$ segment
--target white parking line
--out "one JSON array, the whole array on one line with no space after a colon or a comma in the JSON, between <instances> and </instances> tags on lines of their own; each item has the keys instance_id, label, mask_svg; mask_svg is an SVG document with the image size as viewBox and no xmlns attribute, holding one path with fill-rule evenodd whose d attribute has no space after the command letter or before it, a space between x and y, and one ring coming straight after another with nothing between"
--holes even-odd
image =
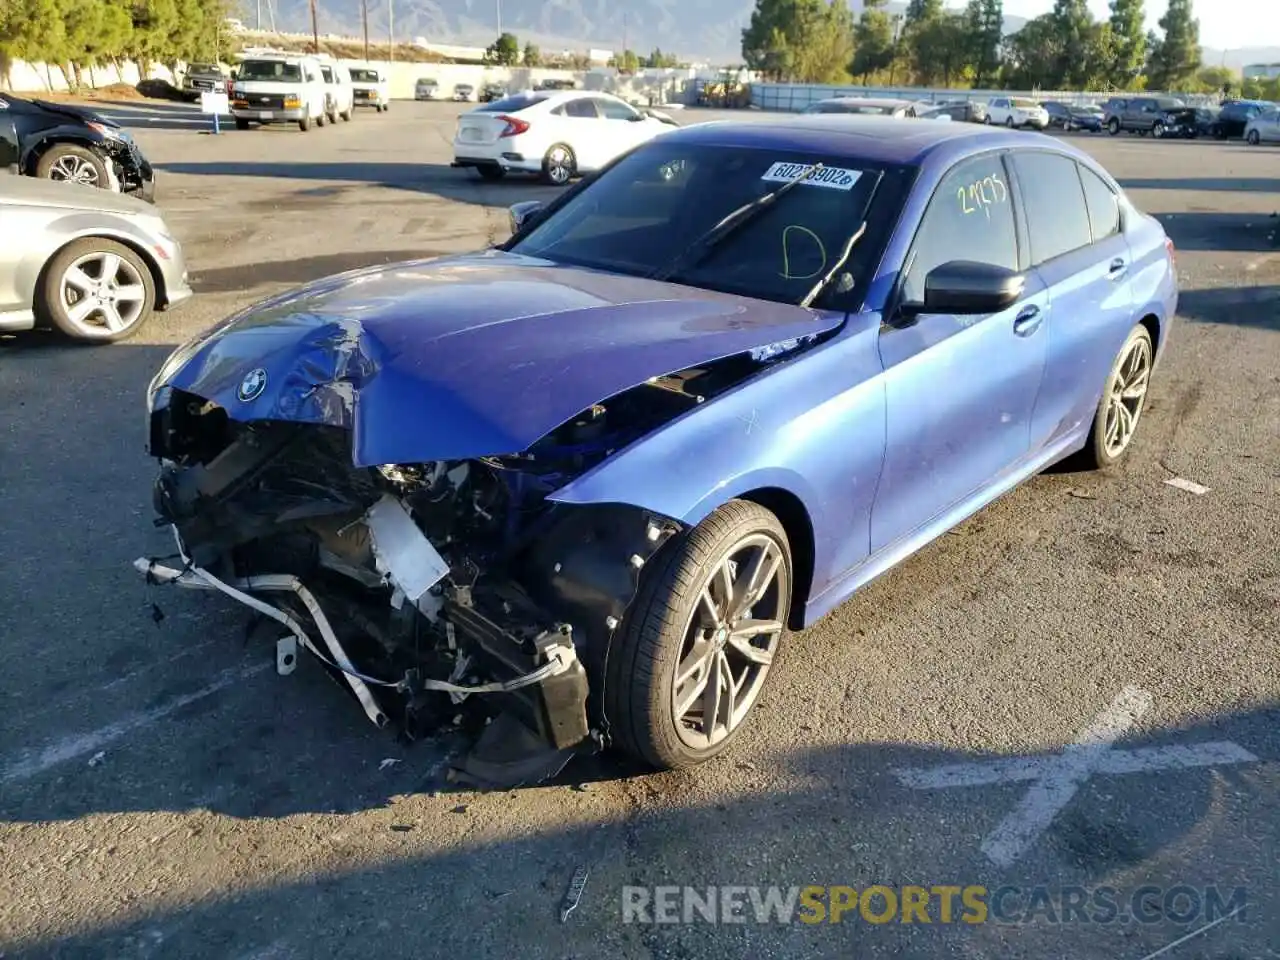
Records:
<instances>
[{"instance_id":1,"label":"white parking line","mask_svg":"<svg viewBox=\"0 0 1280 960\"><path fill-rule=\"evenodd\" d=\"M59 764L91 754L141 728L164 719L184 707L265 671L273 665L269 663L259 663L247 668L223 671L213 682L194 692L182 695L149 710L139 712L96 730L60 738L37 751L27 753L17 760L7 764L0 776L0 784L7 784L31 778Z\"/></svg>"},{"instance_id":2,"label":"white parking line","mask_svg":"<svg viewBox=\"0 0 1280 960\"><path fill-rule=\"evenodd\" d=\"M1127 686L1089 728L1058 756L1019 758L925 768L905 768L892 771L900 782L913 789L937 789L1019 782L1032 784L1019 806L1002 821L981 845L982 852L997 866L1009 866L1022 856L1091 776L1098 774L1128 774L1252 762L1259 758L1241 747L1226 741L1113 751L1112 745L1138 722L1151 706L1150 694L1134 686Z\"/></svg>"}]
</instances>

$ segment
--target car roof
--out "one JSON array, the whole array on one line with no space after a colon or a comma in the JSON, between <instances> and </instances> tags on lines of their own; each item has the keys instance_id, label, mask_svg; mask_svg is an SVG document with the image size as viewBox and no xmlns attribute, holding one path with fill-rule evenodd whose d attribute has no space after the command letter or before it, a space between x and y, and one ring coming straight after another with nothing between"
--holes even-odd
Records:
<instances>
[{"instance_id":1,"label":"car roof","mask_svg":"<svg viewBox=\"0 0 1280 960\"><path fill-rule=\"evenodd\" d=\"M1032 133L1007 131L976 124L953 124L931 123L912 119L850 114L803 114L748 121L727 120L706 122L672 130L664 135L663 141L675 139L710 145L848 155L870 163L918 165L930 154L944 146L964 153L1042 141L1057 148L1059 142L1053 138Z\"/></svg>"}]
</instances>

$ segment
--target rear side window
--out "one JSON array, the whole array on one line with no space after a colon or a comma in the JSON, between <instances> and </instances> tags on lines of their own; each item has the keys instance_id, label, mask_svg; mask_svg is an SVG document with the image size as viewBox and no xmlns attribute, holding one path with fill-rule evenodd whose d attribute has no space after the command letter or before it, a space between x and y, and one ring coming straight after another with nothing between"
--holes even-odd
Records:
<instances>
[{"instance_id":1,"label":"rear side window","mask_svg":"<svg viewBox=\"0 0 1280 960\"><path fill-rule=\"evenodd\" d=\"M1018 266L1018 246L1013 212L1003 164L997 153L964 161L950 171L937 189L921 222L911 263L904 280L902 298L907 303L923 303L925 278L936 267L953 260L968 260L1017 270Z\"/></svg>"},{"instance_id":2,"label":"rear side window","mask_svg":"<svg viewBox=\"0 0 1280 960\"><path fill-rule=\"evenodd\" d=\"M1083 166L1079 166L1079 173L1083 186L1093 242L1097 242L1120 233L1121 229L1121 217L1118 198L1108 185L1096 173Z\"/></svg>"},{"instance_id":3,"label":"rear side window","mask_svg":"<svg viewBox=\"0 0 1280 960\"><path fill-rule=\"evenodd\" d=\"M1090 218L1076 162L1071 158L1057 154L1027 151L1014 154L1012 159L1017 174L1029 230L1032 265L1042 264L1064 254L1089 245L1091 241Z\"/></svg>"},{"instance_id":4,"label":"rear side window","mask_svg":"<svg viewBox=\"0 0 1280 960\"><path fill-rule=\"evenodd\" d=\"M542 96L516 95L481 105L477 112L515 113L545 101L548 97Z\"/></svg>"}]
</instances>

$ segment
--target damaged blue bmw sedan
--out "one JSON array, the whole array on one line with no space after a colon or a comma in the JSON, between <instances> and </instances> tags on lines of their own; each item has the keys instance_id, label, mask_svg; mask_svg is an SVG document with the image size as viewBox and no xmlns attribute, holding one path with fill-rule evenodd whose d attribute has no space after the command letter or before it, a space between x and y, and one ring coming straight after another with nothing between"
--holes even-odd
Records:
<instances>
[{"instance_id":1,"label":"damaged blue bmw sedan","mask_svg":"<svg viewBox=\"0 0 1280 960\"><path fill-rule=\"evenodd\" d=\"M1129 450L1177 303L1172 244L1089 156L1050 138L962 125L821 116L686 126L639 147L546 205L517 204L511 240L485 252L364 269L321 280L253 306L176 350L149 386L150 452L161 461L155 508L174 533L180 561L138 560L149 579L220 591L282 626L276 661L283 674L308 650L356 697L371 719L419 736L464 717L477 739L458 770L476 782L505 785L545 779L577 752L614 745L660 768L693 766L726 750L758 702L785 633L813 623L856 590L1026 478L1069 456L1106 468Z\"/></svg>"}]
</instances>

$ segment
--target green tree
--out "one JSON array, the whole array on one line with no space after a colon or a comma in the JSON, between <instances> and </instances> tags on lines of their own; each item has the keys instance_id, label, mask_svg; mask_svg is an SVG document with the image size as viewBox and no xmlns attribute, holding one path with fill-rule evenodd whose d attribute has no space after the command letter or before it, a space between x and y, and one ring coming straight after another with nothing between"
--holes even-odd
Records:
<instances>
[{"instance_id":1,"label":"green tree","mask_svg":"<svg viewBox=\"0 0 1280 960\"><path fill-rule=\"evenodd\" d=\"M742 49L744 59L749 67L774 79L816 83L839 82L847 77L846 69L853 55L853 16L845 0L757 0L749 25L743 30Z\"/></svg>"},{"instance_id":2,"label":"green tree","mask_svg":"<svg viewBox=\"0 0 1280 960\"><path fill-rule=\"evenodd\" d=\"M965 18L961 15L946 13L920 22L911 34L911 49L916 82L926 86L950 86L969 64Z\"/></svg>"},{"instance_id":3,"label":"green tree","mask_svg":"<svg viewBox=\"0 0 1280 960\"><path fill-rule=\"evenodd\" d=\"M1099 32L1085 0L1056 0L1050 15L1057 41L1056 46L1057 58L1052 77L1054 87L1078 89L1089 86L1090 75L1098 58Z\"/></svg>"},{"instance_id":4,"label":"green tree","mask_svg":"<svg viewBox=\"0 0 1280 960\"><path fill-rule=\"evenodd\" d=\"M648 57L643 59L642 65L651 68L674 68L678 65L677 57L673 54L669 54L663 53L660 48L655 48Z\"/></svg>"},{"instance_id":5,"label":"green tree","mask_svg":"<svg viewBox=\"0 0 1280 960\"><path fill-rule=\"evenodd\" d=\"M984 88L994 80L1000 68L1004 23L1002 0L970 0L964 14L963 24L964 42L967 61L973 72L973 85L978 88Z\"/></svg>"},{"instance_id":6,"label":"green tree","mask_svg":"<svg viewBox=\"0 0 1280 960\"><path fill-rule=\"evenodd\" d=\"M541 59L540 51L538 47L531 43L526 43L522 56L522 62L525 67L535 67L539 66Z\"/></svg>"},{"instance_id":7,"label":"green tree","mask_svg":"<svg viewBox=\"0 0 1280 960\"><path fill-rule=\"evenodd\" d=\"M1131 85L1134 79L1141 73L1145 63L1147 51L1145 27L1145 13L1143 0L1111 0L1110 7L1111 64L1107 79L1117 88L1124 89Z\"/></svg>"},{"instance_id":8,"label":"green tree","mask_svg":"<svg viewBox=\"0 0 1280 960\"><path fill-rule=\"evenodd\" d=\"M132 6L132 28L125 54L137 62L142 76L146 77L153 62L171 60L173 56L171 39L178 30L178 8L176 0L135 0Z\"/></svg>"},{"instance_id":9,"label":"green tree","mask_svg":"<svg viewBox=\"0 0 1280 960\"><path fill-rule=\"evenodd\" d=\"M1201 54L1199 41L1199 23L1193 16L1191 0L1169 0L1169 6L1158 23L1163 34L1151 54L1148 70L1148 89L1164 91L1180 90L1193 79L1201 64Z\"/></svg>"},{"instance_id":10,"label":"green tree","mask_svg":"<svg viewBox=\"0 0 1280 960\"><path fill-rule=\"evenodd\" d=\"M905 12L900 40L916 83L929 84L936 81L942 72L935 58L939 54L941 40L948 31L941 25L947 17L942 0L910 0Z\"/></svg>"},{"instance_id":11,"label":"green tree","mask_svg":"<svg viewBox=\"0 0 1280 960\"><path fill-rule=\"evenodd\" d=\"M1005 82L1014 89L1027 89L1054 88L1057 84L1057 74L1061 58L1061 38L1051 14L1046 14L1028 21L1017 33L1006 39L1004 46Z\"/></svg>"},{"instance_id":12,"label":"green tree","mask_svg":"<svg viewBox=\"0 0 1280 960\"><path fill-rule=\"evenodd\" d=\"M619 56L615 58L615 65L620 72L631 74L638 72L640 65L640 57L633 51L627 48Z\"/></svg>"},{"instance_id":13,"label":"green tree","mask_svg":"<svg viewBox=\"0 0 1280 960\"><path fill-rule=\"evenodd\" d=\"M485 60L490 63L507 66L515 65L519 61L520 49L518 41L514 34L504 31L485 51Z\"/></svg>"},{"instance_id":14,"label":"green tree","mask_svg":"<svg viewBox=\"0 0 1280 960\"><path fill-rule=\"evenodd\" d=\"M870 75L888 68L894 59L893 23L883 8L888 0L864 0L864 7L854 30L854 54L848 71L866 84Z\"/></svg>"}]
</instances>

